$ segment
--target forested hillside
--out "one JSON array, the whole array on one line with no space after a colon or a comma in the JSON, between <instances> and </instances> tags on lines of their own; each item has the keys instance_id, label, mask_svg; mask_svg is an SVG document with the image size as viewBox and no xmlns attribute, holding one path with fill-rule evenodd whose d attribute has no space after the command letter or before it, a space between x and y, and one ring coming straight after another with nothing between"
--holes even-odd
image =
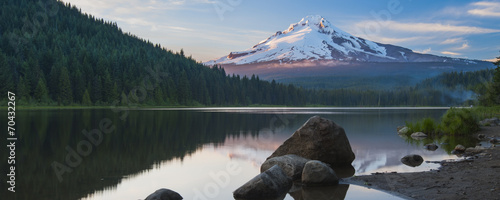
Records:
<instances>
[{"instance_id":1,"label":"forested hillside","mask_svg":"<svg viewBox=\"0 0 500 200\"><path fill-rule=\"evenodd\" d=\"M81 104L88 105L133 104L164 105L244 105L253 104L306 105L305 92L292 86L261 81L256 77L226 76L224 70L218 67L208 68L194 60L186 57L182 51L177 53L139 38L129 33L123 33L116 23L104 21L87 14L82 14L78 8L52 0L7 0L1 2L0 23L1 30L0 47L0 61L2 86L0 91L3 95L8 90L15 91L21 103L44 105L56 104L60 105Z\"/></svg>"},{"instance_id":2,"label":"forested hillside","mask_svg":"<svg viewBox=\"0 0 500 200\"><path fill-rule=\"evenodd\" d=\"M262 81L257 76L245 77L227 75L222 67L207 67L193 59L185 56L183 51L173 52L166 48L122 31L115 22L107 22L88 14L82 14L78 8L55 0L5 0L0 2L0 68L1 94L11 91L16 92L18 105L112 105L191 106L195 105L206 106L282 105L293 106L319 105L330 106L425 106L462 105L464 96L449 93L447 88L437 88L437 79L428 79L418 86L391 90L367 90L362 88L336 89L304 89L292 85ZM471 74L463 84L468 90L470 85L490 76L478 76ZM439 81L451 81L448 85L452 86L457 85L455 75L451 77L440 77Z\"/></svg>"}]
</instances>

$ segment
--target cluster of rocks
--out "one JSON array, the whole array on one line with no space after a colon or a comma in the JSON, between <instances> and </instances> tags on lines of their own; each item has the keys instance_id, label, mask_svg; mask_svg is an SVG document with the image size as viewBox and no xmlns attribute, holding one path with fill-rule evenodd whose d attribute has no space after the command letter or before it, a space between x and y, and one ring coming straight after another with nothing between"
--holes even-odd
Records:
<instances>
[{"instance_id":1,"label":"cluster of rocks","mask_svg":"<svg viewBox=\"0 0 500 200\"><path fill-rule=\"evenodd\" d=\"M451 153L456 155L460 157L464 156L464 157L477 155L481 156L481 155L486 149L485 147L481 146L470 147L466 148L466 147L460 144L459 144L455 146L454 150L451 151ZM401 157L401 162L404 164L408 166L415 167L419 166L423 163L424 159L419 155L414 154L412 155L408 155L402 158ZM427 150L434 151L439 147L435 144L427 144L424 146Z\"/></svg>"},{"instance_id":2,"label":"cluster of rocks","mask_svg":"<svg viewBox=\"0 0 500 200\"><path fill-rule=\"evenodd\" d=\"M283 199L286 194L297 195L311 197L305 199L316 199L317 195L325 195L322 193L316 193L314 188L325 187L339 184L339 177L335 170L337 170L342 174L347 175L340 178L354 175L354 169L351 164L355 158L347 137L343 128L329 120L318 116L313 116L305 124L292 134L261 166L261 173L234 191L233 196L237 199L254 199L265 200L272 199ZM179 194L171 190L163 188L156 191L147 197L146 200L179 200L184 199ZM335 189L331 190L327 195L338 194L345 196L347 188L339 190Z\"/></svg>"},{"instance_id":3,"label":"cluster of rocks","mask_svg":"<svg viewBox=\"0 0 500 200\"><path fill-rule=\"evenodd\" d=\"M414 139L420 140L426 138L427 136L428 135L422 132L415 132L410 134L410 129L408 127L404 126L399 126L397 129L398 134L403 135L411 134L409 135Z\"/></svg>"},{"instance_id":4,"label":"cluster of rocks","mask_svg":"<svg viewBox=\"0 0 500 200\"><path fill-rule=\"evenodd\" d=\"M452 154L459 155L473 155L482 153L486 148L481 146L478 146L466 148L465 146L459 144L455 146L454 150L451 151Z\"/></svg>"},{"instance_id":5,"label":"cluster of rocks","mask_svg":"<svg viewBox=\"0 0 500 200\"><path fill-rule=\"evenodd\" d=\"M479 121L479 125L484 126L500 126L500 119L499 119L495 117L494 118L490 118Z\"/></svg>"},{"instance_id":6,"label":"cluster of rocks","mask_svg":"<svg viewBox=\"0 0 500 200\"><path fill-rule=\"evenodd\" d=\"M338 184L339 178L333 167L343 167L352 168L351 164L355 157L343 128L331 121L317 116L311 118L277 149L261 166L261 173L234 191L233 196L237 199L271 199L278 198L288 193L295 183L305 187L328 186Z\"/></svg>"},{"instance_id":7,"label":"cluster of rocks","mask_svg":"<svg viewBox=\"0 0 500 200\"><path fill-rule=\"evenodd\" d=\"M493 137L487 137L486 135L482 134L478 134L477 137L479 140L484 141L488 141L493 144L495 144L499 143L499 140L497 138Z\"/></svg>"}]
</instances>

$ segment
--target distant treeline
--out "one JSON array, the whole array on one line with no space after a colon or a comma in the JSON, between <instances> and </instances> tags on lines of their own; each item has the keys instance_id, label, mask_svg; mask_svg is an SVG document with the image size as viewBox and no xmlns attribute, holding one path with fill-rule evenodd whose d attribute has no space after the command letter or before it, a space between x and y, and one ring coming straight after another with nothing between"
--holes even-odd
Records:
<instances>
[{"instance_id":1,"label":"distant treeline","mask_svg":"<svg viewBox=\"0 0 500 200\"><path fill-rule=\"evenodd\" d=\"M416 85L415 89L419 89L440 88L444 88L448 90L457 90L464 89L473 91L477 92L481 92L492 80L493 75L495 71L494 69L487 69L471 72L454 72L444 73L436 77L426 79L420 83Z\"/></svg>"},{"instance_id":2,"label":"distant treeline","mask_svg":"<svg viewBox=\"0 0 500 200\"><path fill-rule=\"evenodd\" d=\"M403 89L378 91L355 89L305 89L292 85L260 80L258 76L242 77L235 75L227 75L223 69L217 66L207 67L191 58L185 56L182 50L177 53L123 31L113 22L108 22L88 14L82 14L78 8L55 0L5 0L0 3L0 78L2 82L0 93L4 94L8 91L15 91L20 105L104 105L199 106L285 105L290 106L322 105L327 106L432 106L460 104L463 99L447 94L446 90L435 89L432 85L441 80L446 87L459 83L468 89L472 85L484 79L473 79L481 76L488 80L490 72L477 72L486 74L477 77L473 74L463 73L445 75L424 82L419 86Z\"/></svg>"}]
</instances>

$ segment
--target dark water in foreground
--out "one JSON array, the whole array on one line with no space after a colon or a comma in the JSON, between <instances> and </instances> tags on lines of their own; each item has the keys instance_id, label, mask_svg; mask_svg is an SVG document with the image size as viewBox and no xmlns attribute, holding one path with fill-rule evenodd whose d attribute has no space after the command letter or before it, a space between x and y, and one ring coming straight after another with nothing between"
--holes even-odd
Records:
<instances>
[{"instance_id":1,"label":"dark water in foreground","mask_svg":"<svg viewBox=\"0 0 500 200\"><path fill-rule=\"evenodd\" d=\"M215 109L186 109L180 110L158 109L147 109L116 113L109 109L83 110L33 110L17 111L16 119L18 138L16 149L16 194L7 191L6 175L1 178L1 199L142 199L159 188L169 188L178 192L186 199L232 199L232 191L259 173L260 164L285 140L311 116L316 115L331 119L345 129L357 159L352 163L357 175L388 171L406 172L430 170L438 165L425 163L418 167L409 167L400 163L400 158L409 154L420 154L427 160L433 161L456 158L447 154L455 144L465 142L447 138L437 140L415 141L399 137L396 133L396 127L407 121L414 121L424 117L438 118L447 110L443 109L342 109L310 108L300 109L270 108L246 109L219 108ZM297 189L292 193L294 197L301 196L305 199L329 199L333 196L348 199L398 199L385 193L353 185L342 185L337 187L323 188L314 191ZM2 171L7 175L7 148L2 148ZM441 147L435 151L426 151L422 145L434 142ZM7 120L1 117L0 124L7 124ZM7 145L5 139L1 139L3 147ZM284 199L295 199L289 195Z\"/></svg>"}]
</instances>

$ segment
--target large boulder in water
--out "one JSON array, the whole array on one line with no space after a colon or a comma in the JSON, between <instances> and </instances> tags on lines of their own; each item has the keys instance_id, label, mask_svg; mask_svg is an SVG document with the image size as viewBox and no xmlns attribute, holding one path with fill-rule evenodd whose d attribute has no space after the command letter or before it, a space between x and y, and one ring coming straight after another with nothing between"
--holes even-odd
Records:
<instances>
[{"instance_id":1,"label":"large boulder in water","mask_svg":"<svg viewBox=\"0 0 500 200\"><path fill-rule=\"evenodd\" d=\"M343 128L332 121L318 116L312 117L278 148L268 159L289 154L293 154L312 160L318 160L326 163L334 167L350 166L355 157L348 139Z\"/></svg>"},{"instance_id":2,"label":"large boulder in water","mask_svg":"<svg viewBox=\"0 0 500 200\"><path fill-rule=\"evenodd\" d=\"M184 198L176 192L169 189L162 188L157 190L153 193L148 196L147 196L145 200L181 200Z\"/></svg>"},{"instance_id":3,"label":"large boulder in water","mask_svg":"<svg viewBox=\"0 0 500 200\"><path fill-rule=\"evenodd\" d=\"M233 194L234 198L239 199L268 199L277 198L282 196L288 192L291 187L293 183L292 179L277 165L274 166L262 173L258 175L234 191Z\"/></svg>"},{"instance_id":4,"label":"large boulder in water","mask_svg":"<svg viewBox=\"0 0 500 200\"><path fill-rule=\"evenodd\" d=\"M267 170L275 165L277 165L282 168L285 173L294 180L299 180L301 177L304 166L309 160L299 156L291 154L292 155L286 155L272 158L265 161L261 166L261 172L263 172Z\"/></svg>"}]
</instances>

